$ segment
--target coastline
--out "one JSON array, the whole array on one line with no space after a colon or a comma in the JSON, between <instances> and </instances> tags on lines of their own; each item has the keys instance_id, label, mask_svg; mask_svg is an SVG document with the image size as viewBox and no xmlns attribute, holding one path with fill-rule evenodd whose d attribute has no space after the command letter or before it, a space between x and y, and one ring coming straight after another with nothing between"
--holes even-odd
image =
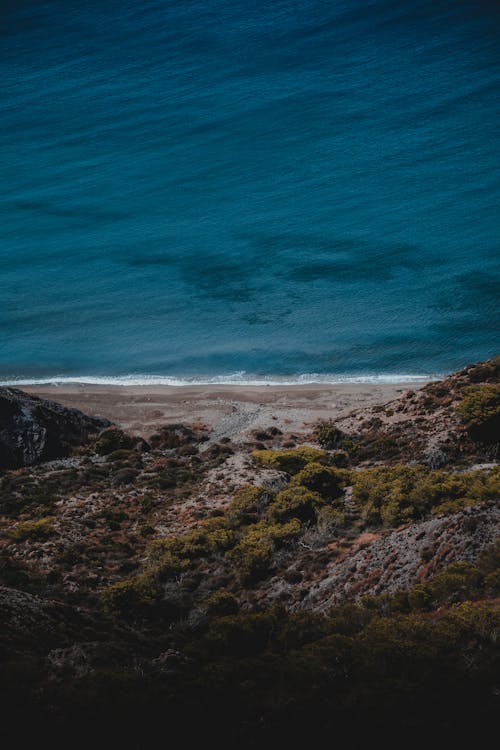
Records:
<instances>
[{"instance_id":1,"label":"coastline","mask_svg":"<svg viewBox=\"0 0 500 750\"><path fill-rule=\"evenodd\" d=\"M66 406L77 408L92 416L106 417L123 429L148 437L162 425L175 423L196 424L202 423L213 430L213 439L228 437L238 440L253 430L262 430L273 426L287 433L307 433L318 421L339 418L358 408L387 403L408 389L417 390L425 385L427 381L394 383L358 383L271 385L238 385L220 384L176 386L168 385L94 385L76 382L59 384L18 386L23 390L40 397L57 401Z\"/></svg>"}]
</instances>

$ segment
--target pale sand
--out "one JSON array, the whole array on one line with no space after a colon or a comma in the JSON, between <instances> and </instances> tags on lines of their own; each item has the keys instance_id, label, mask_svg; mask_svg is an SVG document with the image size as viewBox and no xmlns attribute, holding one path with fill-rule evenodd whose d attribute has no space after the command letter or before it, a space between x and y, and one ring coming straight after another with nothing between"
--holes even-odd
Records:
<instances>
[{"instance_id":1,"label":"pale sand","mask_svg":"<svg viewBox=\"0 0 500 750\"><path fill-rule=\"evenodd\" d=\"M192 424L201 422L213 430L211 440L227 437L238 440L243 439L253 430L275 426L287 433L308 433L319 420L339 418L358 408L387 403L408 389L415 390L425 384L385 384L344 384L322 385L266 386L213 385L207 386L98 386L74 384L35 386L23 387L25 391L81 410L91 415L103 416L125 429L148 438L161 425L176 423Z\"/></svg>"}]
</instances>

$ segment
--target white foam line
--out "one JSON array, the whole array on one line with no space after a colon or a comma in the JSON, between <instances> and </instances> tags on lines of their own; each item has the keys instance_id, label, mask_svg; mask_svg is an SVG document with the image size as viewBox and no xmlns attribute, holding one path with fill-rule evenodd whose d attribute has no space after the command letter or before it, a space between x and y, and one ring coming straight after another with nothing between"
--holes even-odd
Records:
<instances>
[{"instance_id":1,"label":"white foam line","mask_svg":"<svg viewBox=\"0 0 500 750\"><path fill-rule=\"evenodd\" d=\"M228 375L177 377L171 376L129 374L120 376L61 376L57 375L43 378L16 378L0 381L0 385L17 387L22 386L53 385L70 385L149 386L163 385L176 387L206 385L275 386L305 385L310 384L377 384L422 383L439 380L444 375L432 374L371 374L349 375L305 373L293 377L285 376L253 376L244 372L239 372Z\"/></svg>"}]
</instances>

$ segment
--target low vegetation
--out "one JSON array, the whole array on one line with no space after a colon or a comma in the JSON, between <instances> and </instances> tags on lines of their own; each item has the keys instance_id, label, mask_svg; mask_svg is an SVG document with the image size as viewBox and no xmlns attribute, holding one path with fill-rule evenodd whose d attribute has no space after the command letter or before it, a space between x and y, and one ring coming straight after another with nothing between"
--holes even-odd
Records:
<instances>
[{"instance_id":1,"label":"low vegetation","mask_svg":"<svg viewBox=\"0 0 500 750\"><path fill-rule=\"evenodd\" d=\"M8 531L8 537L15 542L23 542L27 540L38 541L44 540L51 536L54 532L52 521L48 516L37 520L21 522Z\"/></svg>"},{"instance_id":2,"label":"low vegetation","mask_svg":"<svg viewBox=\"0 0 500 750\"><path fill-rule=\"evenodd\" d=\"M329 454L326 451L310 447L301 447L292 449L280 450L257 450L252 453L254 460L260 464L287 472L292 475L298 472L311 462L328 464L330 460Z\"/></svg>"},{"instance_id":3,"label":"low vegetation","mask_svg":"<svg viewBox=\"0 0 500 750\"><path fill-rule=\"evenodd\" d=\"M490 443L500 443L500 386L496 384L483 384L471 386L466 389L464 397L457 407L457 411L466 428L474 440Z\"/></svg>"},{"instance_id":4,"label":"low vegetation","mask_svg":"<svg viewBox=\"0 0 500 750\"><path fill-rule=\"evenodd\" d=\"M404 465L382 466L360 471L334 468L316 461L304 464L304 457L318 457L299 449L265 451L265 463L271 466L281 465L279 454L284 452L286 465L294 467L295 472L286 488L276 493L263 487L243 486L223 513L200 524L186 533L153 541L149 544L144 570L149 577L134 576L129 583L130 588L140 587L135 597L122 598L121 591L129 591L124 583L113 585L105 594L106 608L121 611L123 600L130 615L136 600L138 617L144 616L144 585L147 580L151 588L149 602L155 601L159 582L211 570L215 577L222 573L235 589L242 586L250 589L277 571L277 561L292 560L299 540L306 537L314 539L337 539L346 533L360 533L365 529L392 528L434 516L456 513L465 508L494 500L500 493L500 469L480 470L461 474L441 471L431 471L422 466L409 467ZM260 450L255 459L261 461ZM327 461L327 453L321 457Z\"/></svg>"},{"instance_id":5,"label":"low vegetation","mask_svg":"<svg viewBox=\"0 0 500 750\"><path fill-rule=\"evenodd\" d=\"M158 748L180 736L184 746L201 746L216 737L219 747L343 746L359 749L393 737L397 745L429 745L436 737L440 747L483 744L480 729L491 729L498 713L500 546L492 542L498 518L500 470L491 460L498 437L498 364L484 363L457 375L452 394L447 383L404 394L397 406L408 418L396 434L386 430L388 410L383 406L354 421L352 433L326 421L311 435L285 434L273 427L246 435L252 443L208 442L205 426L165 425L147 441L112 427L56 464L5 471L0 475L0 624L7 635L0 649L5 664L0 676L3 711L18 733L26 726L38 730L49 715L70 746L99 730L110 746ZM425 435L436 408L452 423L456 452L443 443L444 464L432 441L414 458L415 435ZM424 462L430 444L432 462Z\"/></svg>"},{"instance_id":6,"label":"low vegetation","mask_svg":"<svg viewBox=\"0 0 500 750\"><path fill-rule=\"evenodd\" d=\"M402 464L388 467L376 467L362 471L350 473L353 486L353 498L359 507L361 519L369 526L395 526L424 518L429 514L453 513L463 508L496 498L500 492L500 473L498 469L462 473L438 471L430 471L423 466L409 467Z\"/></svg>"},{"instance_id":7,"label":"low vegetation","mask_svg":"<svg viewBox=\"0 0 500 750\"><path fill-rule=\"evenodd\" d=\"M342 442L345 436L332 422L321 422L317 427L315 433L315 439L322 448L326 450L332 450L342 446Z\"/></svg>"}]
</instances>

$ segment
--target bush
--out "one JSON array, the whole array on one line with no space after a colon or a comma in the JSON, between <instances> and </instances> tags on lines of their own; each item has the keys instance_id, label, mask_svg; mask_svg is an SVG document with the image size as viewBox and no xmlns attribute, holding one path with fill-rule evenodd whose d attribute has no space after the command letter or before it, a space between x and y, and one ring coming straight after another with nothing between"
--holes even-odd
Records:
<instances>
[{"instance_id":1,"label":"bush","mask_svg":"<svg viewBox=\"0 0 500 750\"><path fill-rule=\"evenodd\" d=\"M315 435L316 440L323 449L330 450L340 447L344 438L344 433L340 430L331 422L320 422L316 428Z\"/></svg>"},{"instance_id":2,"label":"bush","mask_svg":"<svg viewBox=\"0 0 500 750\"><path fill-rule=\"evenodd\" d=\"M375 429L369 431L349 442L347 438L344 442L343 445L353 459L359 462L368 460L373 461L389 460L400 455L404 447L404 438L395 439Z\"/></svg>"},{"instance_id":3,"label":"bush","mask_svg":"<svg viewBox=\"0 0 500 750\"><path fill-rule=\"evenodd\" d=\"M167 565L176 569L185 567L182 562L206 557L224 551L232 546L236 542L235 532L226 527L225 518L212 519L189 531L185 534L153 542L150 546L149 551L152 560L156 560L161 565Z\"/></svg>"},{"instance_id":4,"label":"bush","mask_svg":"<svg viewBox=\"0 0 500 750\"><path fill-rule=\"evenodd\" d=\"M192 429L182 424L164 425L157 433L151 436L150 441L152 447L160 450L180 448L178 447L189 445L196 442L196 436Z\"/></svg>"},{"instance_id":5,"label":"bush","mask_svg":"<svg viewBox=\"0 0 500 750\"><path fill-rule=\"evenodd\" d=\"M52 511L54 506L60 499L58 496L40 491L33 491L21 495L13 492L7 493L0 498L0 512L1 514L15 517L28 509L32 511L36 508L40 511L47 513Z\"/></svg>"},{"instance_id":6,"label":"bush","mask_svg":"<svg viewBox=\"0 0 500 750\"><path fill-rule=\"evenodd\" d=\"M454 563L443 571L434 576L429 585L429 587L433 600L441 604L452 604L474 598L481 589L482 581L482 576L478 569L470 562L463 561Z\"/></svg>"},{"instance_id":7,"label":"bush","mask_svg":"<svg viewBox=\"0 0 500 750\"><path fill-rule=\"evenodd\" d=\"M500 569L498 569L493 571L486 575L484 579L484 590L486 595L492 597L496 597L500 596Z\"/></svg>"},{"instance_id":8,"label":"bush","mask_svg":"<svg viewBox=\"0 0 500 750\"><path fill-rule=\"evenodd\" d=\"M408 613L411 608L409 601L408 592L402 591L398 591L393 594L381 594L377 596L369 595L364 597L361 601L362 606L368 611L385 617L401 613Z\"/></svg>"},{"instance_id":9,"label":"bush","mask_svg":"<svg viewBox=\"0 0 500 750\"><path fill-rule=\"evenodd\" d=\"M320 535L324 535L328 538L338 533L340 529L344 528L349 522L345 512L330 506L323 506L322 508L316 509L316 515L317 529Z\"/></svg>"},{"instance_id":10,"label":"bush","mask_svg":"<svg viewBox=\"0 0 500 750\"><path fill-rule=\"evenodd\" d=\"M188 558L183 558L178 556L171 552L165 552L157 562L151 565L151 569L155 572L159 579L163 582L168 580L182 572L188 571L192 561Z\"/></svg>"},{"instance_id":11,"label":"bush","mask_svg":"<svg viewBox=\"0 0 500 750\"><path fill-rule=\"evenodd\" d=\"M500 438L500 386L492 384L470 386L466 389L464 397L456 409L472 439L483 442L499 442Z\"/></svg>"},{"instance_id":12,"label":"bush","mask_svg":"<svg viewBox=\"0 0 500 750\"><path fill-rule=\"evenodd\" d=\"M431 609L433 598L430 588L424 584L416 584L408 593L408 602L412 611L427 611Z\"/></svg>"},{"instance_id":13,"label":"bush","mask_svg":"<svg viewBox=\"0 0 500 750\"><path fill-rule=\"evenodd\" d=\"M429 514L454 513L466 507L495 498L500 490L500 470L496 468L490 471L477 471L464 474L447 473L443 471L429 471L426 467L420 466L411 467L403 465L395 465L391 467L377 467L351 473L353 488L353 498L360 506L361 516L366 524L393 526L422 518Z\"/></svg>"},{"instance_id":14,"label":"bush","mask_svg":"<svg viewBox=\"0 0 500 750\"><path fill-rule=\"evenodd\" d=\"M138 614L157 604L161 595L161 589L155 577L149 573L143 572L129 579L115 583L107 587L102 593L102 601L105 611L109 613L125 615L130 614Z\"/></svg>"},{"instance_id":15,"label":"bush","mask_svg":"<svg viewBox=\"0 0 500 750\"><path fill-rule=\"evenodd\" d=\"M258 520L260 513L265 507L271 498L270 493L263 488L247 485L239 489L233 500L226 511L226 517L231 525L235 527L251 523L255 523Z\"/></svg>"},{"instance_id":16,"label":"bush","mask_svg":"<svg viewBox=\"0 0 500 750\"><path fill-rule=\"evenodd\" d=\"M133 448L134 443L134 439L126 434L122 430L115 428L110 428L102 432L96 442L95 447L96 452L100 455L108 455L119 450L129 450Z\"/></svg>"},{"instance_id":17,"label":"bush","mask_svg":"<svg viewBox=\"0 0 500 750\"><path fill-rule=\"evenodd\" d=\"M291 486L301 486L319 494L323 499L328 500L340 497L343 493L343 489L348 481L349 473L341 470L331 468L318 463L312 462L307 465L292 478Z\"/></svg>"},{"instance_id":18,"label":"bush","mask_svg":"<svg viewBox=\"0 0 500 750\"><path fill-rule=\"evenodd\" d=\"M496 544L483 551L476 564L466 561L461 561L453 563L446 568L437 573L427 582L414 585L408 592L401 591L391 595L386 594L363 598L363 606L386 616L396 612L405 612L409 609L413 612L427 612L440 607L454 605L463 602L481 599L485 596L494 597L500 593L500 545Z\"/></svg>"},{"instance_id":19,"label":"bush","mask_svg":"<svg viewBox=\"0 0 500 750\"><path fill-rule=\"evenodd\" d=\"M214 593L206 599L204 605L207 615L211 618L237 614L239 607L237 600L230 592L220 590Z\"/></svg>"},{"instance_id":20,"label":"bush","mask_svg":"<svg viewBox=\"0 0 500 750\"><path fill-rule=\"evenodd\" d=\"M272 612L264 612L262 613L254 613L236 614L218 619L211 624L206 637L206 647L210 655L216 653L233 658L240 656L247 656L263 650L267 645L276 626L276 622Z\"/></svg>"},{"instance_id":21,"label":"bush","mask_svg":"<svg viewBox=\"0 0 500 750\"><path fill-rule=\"evenodd\" d=\"M329 456L325 451L305 446L298 448L282 450L259 450L253 451L252 455L255 460L263 465L281 470L293 475L298 472L309 463L314 462L324 464L329 463Z\"/></svg>"},{"instance_id":22,"label":"bush","mask_svg":"<svg viewBox=\"0 0 500 750\"><path fill-rule=\"evenodd\" d=\"M199 526L182 535L152 541L148 547L148 564L150 569L156 573L161 580L166 580L180 573L188 570L200 560L210 558L231 548L237 542L237 537L234 531L229 528L224 517L207 520Z\"/></svg>"},{"instance_id":23,"label":"bush","mask_svg":"<svg viewBox=\"0 0 500 750\"><path fill-rule=\"evenodd\" d=\"M294 486L281 491L269 507L267 514L269 519L283 523L293 518L306 522L312 522L316 520L316 514L319 509L325 502L319 494L301 486Z\"/></svg>"},{"instance_id":24,"label":"bush","mask_svg":"<svg viewBox=\"0 0 500 750\"><path fill-rule=\"evenodd\" d=\"M138 471L130 467L126 468L123 468L117 471L113 476L112 482L113 486L116 486L132 484L138 476Z\"/></svg>"},{"instance_id":25,"label":"bush","mask_svg":"<svg viewBox=\"0 0 500 750\"><path fill-rule=\"evenodd\" d=\"M409 467L399 465L392 467L378 467L358 472L353 472L353 500L361 505L361 517L368 525L393 525L423 516L426 510L425 500L419 492L413 497L412 491L417 483L425 476L426 470L422 467Z\"/></svg>"},{"instance_id":26,"label":"bush","mask_svg":"<svg viewBox=\"0 0 500 750\"><path fill-rule=\"evenodd\" d=\"M265 534L253 533L246 537L227 554L229 561L235 566L237 575L241 582L246 585L251 585L266 577L269 571L273 549L273 544L271 538Z\"/></svg>"},{"instance_id":27,"label":"bush","mask_svg":"<svg viewBox=\"0 0 500 750\"><path fill-rule=\"evenodd\" d=\"M346 468L349 463L349 458L348 453L342 450L338 450L330 454L330 464L335 467L340 468Z\"/></svg>"},{"instance_id":28,"label":"bush","mask_svg":"<svg viewBox=\"0 0 500 750\"><path fill-rule=\"evenodd\" d=\"M235 567L238 578L246 585L252 585L268 575L274 550L286 544L301 534L302 530L301 522L296 518L294 518L287 523L281 524L272 524L262 521L248 528L247 532L236 546L227 553L226 557Z\"/></svg>"},{"instance_id":29,"label":"bush","mask_svg":"<svg viewBox=\"0 0 500 750\"><path fill-rule=\"evenodd\" d=\"M500 541L497 542L485 548L480 555L476 564L483 574L487 575L500 569Z\"/></svg>"},{"instance_id":30,"label":"bush","mask_svg":"<svg viewBox=\"0 0 500 750\"><path fill-rule=\"evenodd\" d=\"M45 540L55 533L55 531L52 525L52 520L48 516L35 521L28 521L19 523L12 529L7 532L9 538L16 542L21 542L26 540L41 541Z\"/></svg>"}]
</instances>

